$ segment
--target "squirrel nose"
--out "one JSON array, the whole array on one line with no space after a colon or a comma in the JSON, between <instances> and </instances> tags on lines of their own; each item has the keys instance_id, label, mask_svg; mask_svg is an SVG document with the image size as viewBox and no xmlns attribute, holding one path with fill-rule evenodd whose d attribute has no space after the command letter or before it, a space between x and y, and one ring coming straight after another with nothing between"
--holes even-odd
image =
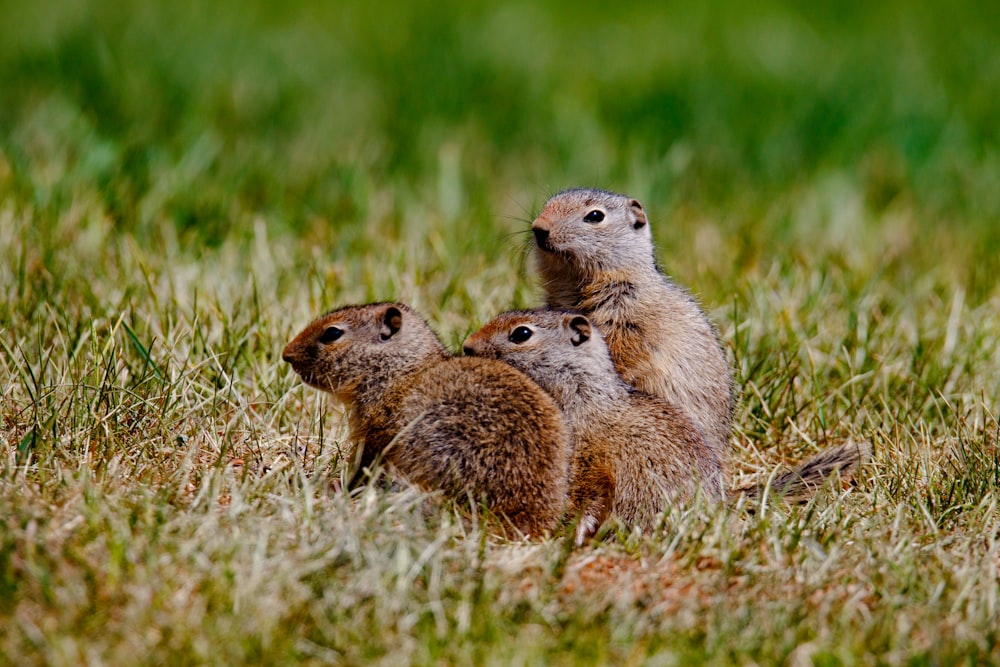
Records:
<instances>
[{"instance_id":1,"label":"squirrel nose","mask_svg":"<svg viewBox=\"0 0 1000 667\"><path fill-rule=\"evenodd\" d=\"M287 363L291 363L294 358L290 351L290 347L285 347L282 353L282 360Z\"/></svg>"},{"instance_id":2,"label":"squirrel nose","mask_svg":"<svg viewBox=\"0 0 1000 667\"><path fill-rule=\"evenodd\" d=\"M544 247L547 243L549 235L549 231L545 229L534 227L532 231L533 231L537 245Z\"/></svg>"},{"instance_id":3,"label":"squirrel nose","mask_svg":"<svg viewBox=\"0 0 1000 667\"><path fill-rule=\"evenodd\" d=\"M475 356L475 352L474 348L470 345L464 345L463 348L463 353L467 356Z\"/></svg>"}]
</instances>

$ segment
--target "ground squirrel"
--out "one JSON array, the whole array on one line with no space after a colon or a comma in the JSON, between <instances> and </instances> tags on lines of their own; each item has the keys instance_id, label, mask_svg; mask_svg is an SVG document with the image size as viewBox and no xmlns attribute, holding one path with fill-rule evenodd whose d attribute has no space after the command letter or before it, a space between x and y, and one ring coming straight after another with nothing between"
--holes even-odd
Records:
<instances>
[{"instance_id":1,"label":"ground squirrel","mask_svg":"<svg viewBox=\"0 0 1000 667\"><path fill-rule=\"evenodd\" d=\"M569 432L554 401L523 373L495 360L451 356L425 321L408 306L394 302L340 308L316 319L285 347L282 357L308 385L331 393L347 406L350 434L360 470L382 457L406 479L426 489L441 489L450 497L484 502L491 511L506 518L522 534L535 537L554 530L564 511L569 460Z\"/></svg>"},{"instance_id":2,"label":"ground squirrel","mask_svg":"<svg viewBox=\"0 0 1000 667\"><path fill-rule=\"evenodd\" d=\"M700 484L710 498L721 500L725 495L721 462L718 452L708 445L702 431L680 409L663 399L636 390L625 383L616 370L601 333L583 315L551 310L504 312L464 341L465 354L503 360L531 377L552 396L564 414L572 434L573 450L570 478L570 515L579 518L577 537L578 544L594 533L610 513L628 524L649 528L669 497L694 496Z\"/></svg>"},{"instance_id":3,"label":"ground squirrel","mask_svg":"<svg viewBox=\"0 0 1000 667\"><path fill-rule=\"evenodd\" d=\"M733 385L730 367L714 326L689 293L658 271L647 217L639 201L626 196L598 190L572 188L551 197L533 223L536 261L550 308L576 310L587 316L604 334L615 365L627 383L647 393L664 398L685 411L701 429L724 463L728 453L733 404Z\"/></svg>"},{"instance_id":4,"label":"ground squirrel","mask_svg":"<svg viewBox=\"0 0 1000 667\"><path fill-rule=\"evenodd\" d=\"M671 498L690 497L700 484L709 498L720 500L726 497L720 454L707 443L701 431L683 412L664 399L646 394L627 385L617 372L601 332L579 313L540 309L502 313L464 341L465 354L499 359L526 373L551 395L564 413L573 438L573 455L570 477L570 512L579 518L576 537L579 544L593 534L610 513L628 524L648 528L655 516ZM833 472L851 473L858 463L864 448L847 445L831 448L791 470L775 476L767 487L790 500L803 500L811 497ZM752 484L734 491L758 498L764 490L764 485Z\"/></svg>"}]
</instances>

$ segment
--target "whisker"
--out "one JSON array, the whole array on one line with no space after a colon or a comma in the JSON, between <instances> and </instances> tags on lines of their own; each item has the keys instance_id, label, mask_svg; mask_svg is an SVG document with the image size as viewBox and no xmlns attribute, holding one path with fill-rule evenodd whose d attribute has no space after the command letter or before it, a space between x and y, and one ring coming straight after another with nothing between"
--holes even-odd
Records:
<instances>
[{"instance_id":1,"label":"whisker","mask_svg":"<svg viewBox=\"0 0 1000 667\"><path fill-rule=\"evenodd\" d=\"M526 232L519 248L516 248L517 254L516 260L517 270L519 278L523 280L526 276L527 272L527 264L528 258L532 253L534 245L530 232Z\"/></svg>"},{"instance_id":2,"label":"whisker","mask_svg":"<svg viewBox=\"0 0 1000 667\"><path fill-rule=\"evenodd\" d=\"M536 217L539 212L538 210L534 210L526 205L516 200L512 195L507 198L516 205L528 219L525 221L530 223ZM547 199L551 195L543 194L543 198ZM540 187L538 184L534 184L536 188Z\"/></svg>"},{"instance_id":3,"label":"whisker","mask_svg":"<svg viewBox=\"0 0 1000 667\"><path fill-rule=\"evenodd\" d=\"M535 216L527 217L523 217L508 215L502 215L498 217L503 220L516 222L524 224L530 227L533 221Z\"/></svg>"}]
</instances>

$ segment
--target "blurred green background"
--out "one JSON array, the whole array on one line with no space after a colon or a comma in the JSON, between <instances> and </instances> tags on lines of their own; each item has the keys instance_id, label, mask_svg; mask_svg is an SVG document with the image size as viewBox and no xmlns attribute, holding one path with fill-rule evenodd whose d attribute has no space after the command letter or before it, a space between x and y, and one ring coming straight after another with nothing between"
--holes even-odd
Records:
<instances>
[{"instance_id":1,"label":"blurred green background","mask_svg":"<svg viewBox=\"0 0 1000 667\"><path fill-rule=\"evenodd\" d=\"M477 230L476 244L493 243L528 219L548 194L567 186L599 186L640 196L652 213L660 243L682 248L698 229L710 229L686 271L711 298L725 298L735 277L773 254L781 259L821 248L878 263L904 252L919 270L944 254L974 303L993 292L1000 253L1000 4L975 2L793 3L722 0L694 3L633 2L619 8L596 2L402 2L384 6L365 2L134 2L66 0L46 3L0 2L0 194L10 207L31 209L40 226L57 219L80 200L99 204L119 230L154 248L169 227L185 248L209 249L246 233L259 218L275 234L306 234L319 225L335 231L321 237L332 255L369 251L418 205L457 225L450 231Z\"/></svg>"}]
</instances>

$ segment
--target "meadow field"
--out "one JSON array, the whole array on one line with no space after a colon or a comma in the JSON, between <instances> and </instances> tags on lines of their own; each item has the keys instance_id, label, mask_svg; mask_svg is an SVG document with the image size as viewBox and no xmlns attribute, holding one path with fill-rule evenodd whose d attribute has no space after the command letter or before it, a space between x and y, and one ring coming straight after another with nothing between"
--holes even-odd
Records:
<instances>
[{"instance_id":1,"label":"meadow field","mask_svg":"<svg viewBox=\"0 0 1000 667\"><path fill-rule=\"evenodd\" d=\"M1000 4L965 2L804 3L731 0L683 3L509 2L240 2L71 0L0 2L0 664L763 665L1000 665L1000 46ZM452 508L409 490L341 491L342 408L301 383L279 357L285 342L318 313L346 303L403 299L423 313L451 349L496 312L541 300L530 259L528 223L549 195L571 185L601 187L639 197L649 214L662 269L695 293L720 329L740 389L733 438L733 485L762 478L833 443L867 440L874 454L854 485L831 483L807 506L676 507L652 535L625 534L575 550L567 534L530 542L504 542Z\"/></svg>"}]
</instances>

